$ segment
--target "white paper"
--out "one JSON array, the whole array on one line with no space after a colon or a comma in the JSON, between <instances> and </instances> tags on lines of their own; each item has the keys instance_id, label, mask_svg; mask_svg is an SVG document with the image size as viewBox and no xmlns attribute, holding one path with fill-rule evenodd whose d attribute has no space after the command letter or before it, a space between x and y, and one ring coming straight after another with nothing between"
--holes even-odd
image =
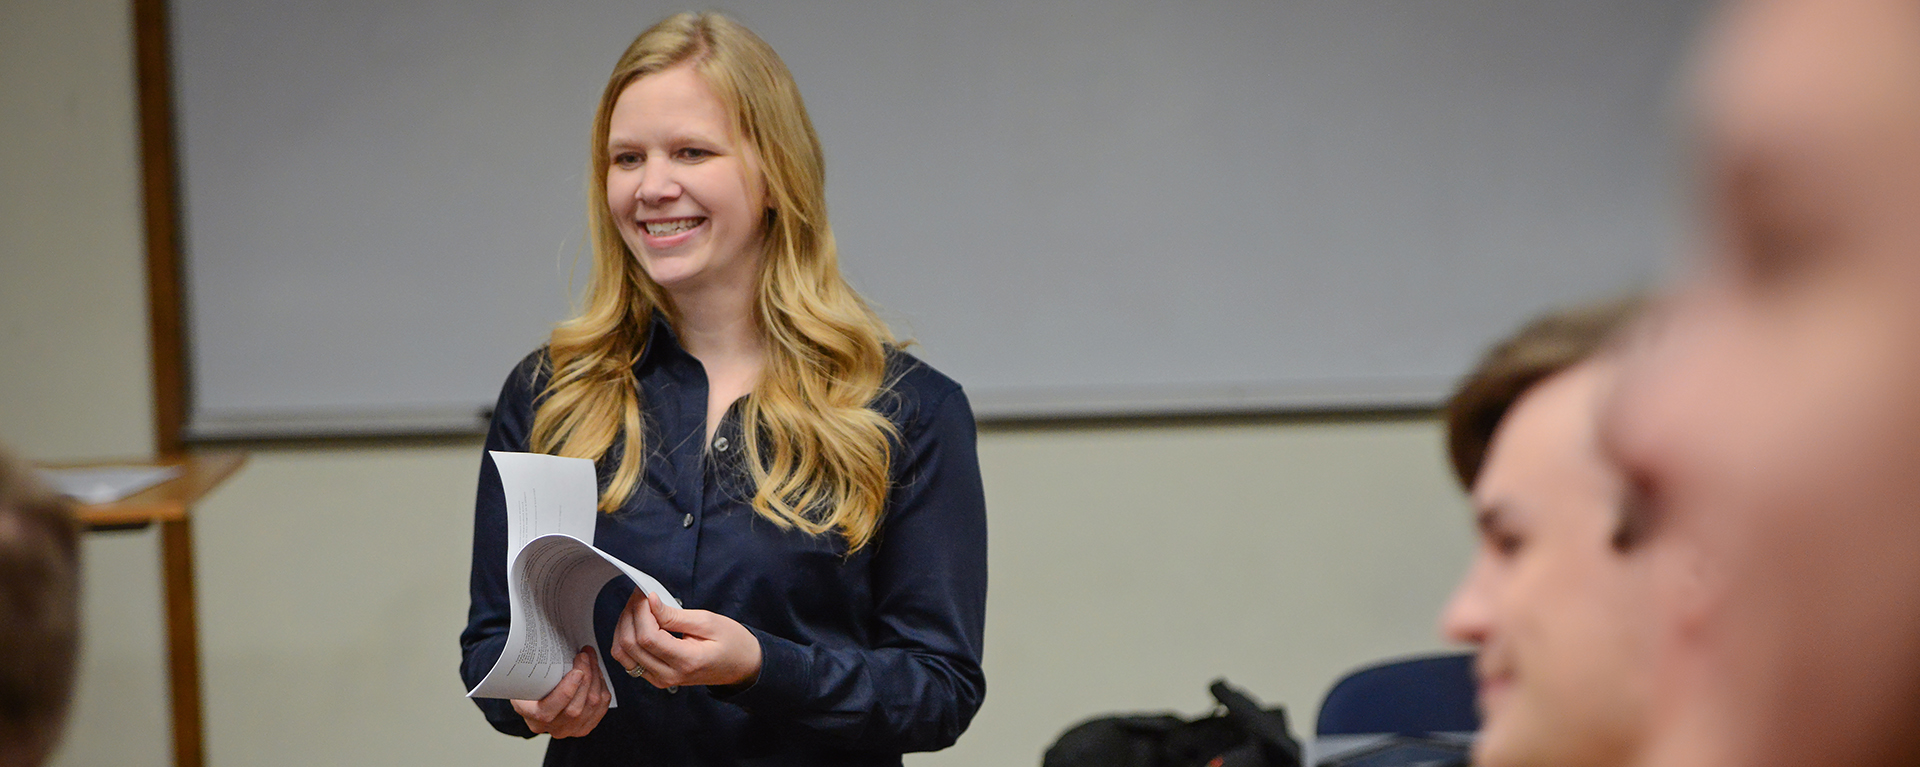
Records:
<instances>
[{"instance_id":1,"label":"white paper","mask_svg":"<svg viewBox=\"0 0 1920 767\"><path fill-rule=\"evenodd\" d=\"M119 500L178 476L182 470L179 466L109 466L103 467L53 469L38 469L39 476L57 492L87 504L101 504Z\"/></svg>"},{"instance_id":2,"label":"white paper","mask_svg":"<svg viewBox=\"0 0 1920 767\"><path fill-rule=\"evenodd\" d=\"M625 574L645 591L673 600L666 588L651 576L592 546L597 509L597 485L592 461L538 454L490 451L503 486L508 524L508 579L510 625L507 642L496 664L468 697L538 700L557 686L571 668L574 654L583 646L600 650L592 626L594 599L608 581ZM599 670L611 695L612 687L604 666Z\"/></svg>"}]
</instances>

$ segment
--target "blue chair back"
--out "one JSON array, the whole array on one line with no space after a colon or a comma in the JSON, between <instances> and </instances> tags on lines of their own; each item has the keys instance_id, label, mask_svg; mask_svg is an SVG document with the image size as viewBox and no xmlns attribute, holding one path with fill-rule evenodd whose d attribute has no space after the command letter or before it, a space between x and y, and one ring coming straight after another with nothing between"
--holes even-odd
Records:
<instances>
[{"instance_id":1,"label":"blue chair back","mask_svg":"<svg viewBox=\"0 0 1920 767\"><path fill-rule=\"evenodd\" d=\"M1366 667L1350 673L1331 688L1318 711L1316 730L1318 736L1377 733L1393 733L1418 737L1433 732L1477 732L1480 724L1475 702L1476 686L1471 653L1399 660Z\"/></svg>"}]
</instances>

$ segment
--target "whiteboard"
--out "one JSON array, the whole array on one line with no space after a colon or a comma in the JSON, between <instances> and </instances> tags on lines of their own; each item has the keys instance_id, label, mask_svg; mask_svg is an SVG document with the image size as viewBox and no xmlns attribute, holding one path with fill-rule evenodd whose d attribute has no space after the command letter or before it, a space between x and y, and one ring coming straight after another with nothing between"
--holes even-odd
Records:
<instances>
[{"instance_id":1,"label":"whiteboard","mask_svg":"<svg viewBox=\"0 0 1920 767\"><path fill-rule=\"evenodd\" d=\"M1705 0L1323 0L1178 3L1092 0L907 3L836 0L740 0L723 7L772 43L794 71L826 149L830 209L848 276L924 359L965 384L982 418L1430 406L1490 341L1540 309L1655 281L1679 238L1672 81ZM192 399L189 433L196 438L473 430L512 364L542 341L583 287L587 137L604 77L633 35L677 6L601 0L348 0L327 3L173 0L173 25Z\"/></svg>"}]
</instances>

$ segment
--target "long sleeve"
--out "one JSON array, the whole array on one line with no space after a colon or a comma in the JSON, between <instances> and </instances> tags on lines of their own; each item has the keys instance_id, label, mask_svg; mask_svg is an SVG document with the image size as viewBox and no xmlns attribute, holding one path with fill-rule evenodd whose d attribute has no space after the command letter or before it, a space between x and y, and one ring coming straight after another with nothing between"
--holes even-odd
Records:
<instances>
[{"instance_id":1,"label":"long sleeve","mask_svg":"<svg viewBox=\"0 0 1920 767\"><path fill-rule=\"evenodd\" d=\"M985 682L981 667L986 595L986 523L972 412L964 394L955 387L909 416L896 460L895 483L872 563L873 623L869 648L804 643L753 628L763 647L763 668L754 685L723 699L754 712L786 718L842 748L898 753L940 749L954 743L983 702Z\"/></svg>"},{"instance_id":2,"label":"long sleeve","mask_svg":"<svg viewBox=\"0 0 1920 767\"><path fill-rule=\"evenodd\" d=\"M468 690L478 684L492 668L507 640L510 613L507 586L505 502L497 470L489 456L482 452L478 482L470 583L470 606L468 623L460 638L462 650L461 675ZM485 446L486 450L525 451L532 418L535 376L540 366L541 353L535 353L518 365L508 379L496 405ZM506 700L474 698L475 702L491 725L503 733L529 738L535 735Z\"/></svg>"}]
</instances>

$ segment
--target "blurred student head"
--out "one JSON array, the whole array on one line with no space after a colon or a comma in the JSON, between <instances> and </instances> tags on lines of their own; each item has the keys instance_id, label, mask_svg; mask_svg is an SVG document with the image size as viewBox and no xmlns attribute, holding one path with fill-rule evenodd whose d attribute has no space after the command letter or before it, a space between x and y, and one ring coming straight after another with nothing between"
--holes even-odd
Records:
<instances>
[{"instance_id":1,"label":"blurred student head","mask_svg":"<svg viewBox=\"0 0 1920 767\"><path fill-rule=\"evenodd\" d=\"M1473 564L1442 615L1442 630L1452 639L1476 645L1482 729L1475 746L1475 763L1487 767L1619 765L1637 750L1647 710L1649 649L1643 574L1629 555L1633 542L1621 525L1620 508L1626 479L1600 451L1596 423L1618 368L1606 342L1639 307L1636 301L1622 301L1544 316L1492 349L1448 403L1449 450L1459 478L1472 495L1480 540Z\"/></svg>"},{"instance_id":2,"label":"blurred student head","mask_svg":"<svg viewBox=\"0 0 1920 767\"><path fill-rule=\"evenodd\" d=\"M1643 556L1663 563L1660 690L1648 763L1663 765L1920 764L1920 3L1913 0L1743 0L1728 4L1705 49L1696 86L1702 222L1695 268L1629 361L1603 426L1604 440L1634 478L1636 526L1646 530Z\"/></svg>"},{"instance_id":3,"label":"blurred student head","mask_svg":"<svg viewBox=\"0 0 1920 767\"><path fill-rule=\"evenodd\" d=\"M78 622L77 527L68 504L42 487L21 463L0 452L0 767L39 765L59 740L74 676Z\"/></svg>"}]
</instances>

